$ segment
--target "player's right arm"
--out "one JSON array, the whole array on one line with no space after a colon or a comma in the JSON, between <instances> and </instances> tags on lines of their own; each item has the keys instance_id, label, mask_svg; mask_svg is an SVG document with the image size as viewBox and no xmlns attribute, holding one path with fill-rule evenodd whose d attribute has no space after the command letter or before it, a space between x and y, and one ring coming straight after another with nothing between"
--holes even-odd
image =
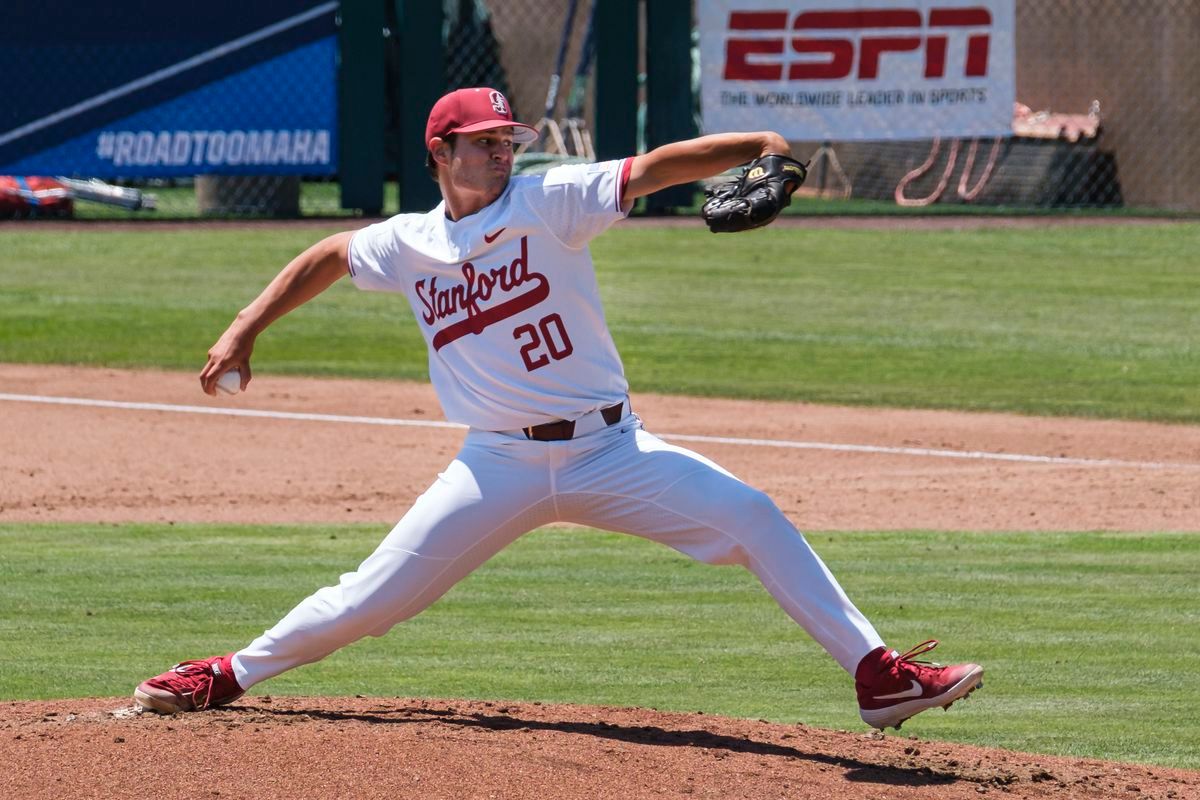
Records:
<instances>
[{"instance_id":1,"label":"player's right arm","mask_svg":"<svg viewBox=\"0 0 1200 800\"><path fill-rule=\"evenodd\" d=\"M290 262L271 282L252 303L238 313L235 319L208 352L208 359L199 376L202 389L206 394L215 395L217 381L222 374L234 368L239 369L243 391L251 379L250 359L257 336L276 320L320 294L349 271L348 248L354 232L344 232L329 237L313 245Z\"/></svg>"}]
</instances>

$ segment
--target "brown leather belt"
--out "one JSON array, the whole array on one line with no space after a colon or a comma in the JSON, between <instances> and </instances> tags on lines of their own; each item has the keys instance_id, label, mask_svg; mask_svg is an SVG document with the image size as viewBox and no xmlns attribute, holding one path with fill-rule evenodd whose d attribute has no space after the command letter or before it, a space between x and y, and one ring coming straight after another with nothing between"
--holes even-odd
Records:
<instances>
[{"instance_id":1,"label":"brown leather belt","mask_svg":"<svg viewBox=\"0 0 1200 800\"><path fill-rule=\"evenodd\" d=\"M522 429L527 439L541 441L562 441L572 439L575 433L576 421L559 420L554 422L528 427ZM598 410L607 427L617 424L623 417L624 402Z\"/></svg>"}]
</instances>

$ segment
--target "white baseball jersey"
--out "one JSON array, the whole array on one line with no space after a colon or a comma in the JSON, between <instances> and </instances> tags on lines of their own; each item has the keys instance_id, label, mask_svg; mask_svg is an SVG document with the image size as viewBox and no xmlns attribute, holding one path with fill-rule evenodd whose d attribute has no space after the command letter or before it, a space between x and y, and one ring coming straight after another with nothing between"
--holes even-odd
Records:
<instances>
[{"instance_id":1,"label":"white baseball jersey","mask_svg":"<svg viewBox=\"0 0 1200 800\"><path fill-rule=\"evenodd\" d=\"M592 410L621 402L628 388L621 363L606 324L587 243L625 215L620 206L632 159L593 164L563 165L541 175L513 176L500 198L482 210L455 222L446 217L444 201L427 214L402 214L360 230L350 241L350 274L358 288L403 293L407 298L429 347L429 375L448 419L484 430L511 430L561 419L575 419Z\"/></svg>"}]
</instances>

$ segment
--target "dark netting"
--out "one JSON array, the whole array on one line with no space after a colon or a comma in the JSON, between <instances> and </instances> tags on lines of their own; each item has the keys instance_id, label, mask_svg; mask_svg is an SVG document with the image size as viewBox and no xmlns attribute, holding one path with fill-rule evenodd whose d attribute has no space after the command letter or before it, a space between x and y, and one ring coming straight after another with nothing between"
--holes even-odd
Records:
<instances>
[{"instance_id":1,"label":"dark netting","mask_svg":"<svg viewBox=\"0 0 1200 800\"><path fill-rule=\"evenodd\" d=\"M77 217L160 217L290 216L338 212L338 124L337 114L338 4L329 0L265 0L249 5L232 0L212 0L200 5L143 4L121 0L101 7L74 3L65 21L38 4L20 3L7 7L0 31L0 64L9 80L4 102L0 108L0 214L43 215L54 207L52 192L65 190L71 197L71 213Z\"/></svg>"},{"instance_id":2,"label":"dark netting","mask_svg":"<svg viewBox=\"0 0 1200 800\"><path fill-rule=\"evenodd\" d=\"M446 77L448 89L479 85L491 86L505 92L518 119L539 128L540 141L520 149L517 171L538 171L565 160L592 160L594 156L589 123L594 57L593 0L448 0L446 4Z\"/></svg>"},{"instance_id":3,"label":"dark netting","mask_svg":"<svg viewBox=\"0 0 1200 800\"><path fill-rule=\"evenodd\" d=\"M316 122L297 113L324 91L335 108L336 74L339 55L337 3L314 0L276 0L234 8L234 0L216 0L195 10L148 12L144 24L171 26L171 14L194 14L196 34L184 47L167 35L129 43L129 33L102 11L82 7L71 29L47 28L32 6L16 6L0 35L0 65L11 77L0 111L0 198L18 198L25 211L0 213L63 213L63 193L72 195L77 216L285 216L342 213L336 163L340 122L332 110ZM1021 209L1091 207L1200 210L1195 129L1200 107L1190 99L1200 71L1200 4L1187 0L1015 0L1016 103L1009 137L973 139L795 142L795 153L812 161L807 193L904 205L979 205ZM518 170L539 170L564 160L593 158L594 0L442 0L445 89L484 84L505 92L518 119L538 127L542 138L519 154ZM387 2L386 127L389 172L394 172L400 116L417 112L399 107L396 3ZM128 88L129 107L112 113L103 97ZM82 198L114 193L91 179L131 190L102 204ZM231 81L238 102L249 109L241 118L227 118ZM188 97L165 118L150 118L149 109ZM82 185L20 181L29 177L81 179ZM749 110L737 129L756 129L763 123ZM695 49L695 89L702 74ZM395 209L395 193L389 192L385 211ZM282 25L284 34L262 34ZM253 47L238 44L256 36Z\"/></svg>"},{"instance_id":4,"label":"dark netting","mask_svg":"<svg viewBox=\"0 0 1200 800\"><path fill-rule=\"evenodd\" d=\"M512 102L516 101L501 59L501 48L493 27L491 14L483 0L449 0L446 10L446 61L445 84L447 91L465 87L486 86L502 91Z\"/></svg>"}]
</instances>

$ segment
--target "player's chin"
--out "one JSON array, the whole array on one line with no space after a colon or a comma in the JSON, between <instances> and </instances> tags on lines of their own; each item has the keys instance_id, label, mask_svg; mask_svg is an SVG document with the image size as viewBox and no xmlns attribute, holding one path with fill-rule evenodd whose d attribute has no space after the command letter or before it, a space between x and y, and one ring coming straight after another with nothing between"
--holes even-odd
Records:
<instances>
[{"instance_id":1,"label":"player's chin","mask_svg":"<svg viewBox=\"0 0 1200 800\"><path fill-rule=\"evenodd\" d=\"M489 176L486 191L490 198L489 202L495 200L502 194L508 183L511 176L509 170L502 173L496 173Z\"/></svg>"}]
</instances>

